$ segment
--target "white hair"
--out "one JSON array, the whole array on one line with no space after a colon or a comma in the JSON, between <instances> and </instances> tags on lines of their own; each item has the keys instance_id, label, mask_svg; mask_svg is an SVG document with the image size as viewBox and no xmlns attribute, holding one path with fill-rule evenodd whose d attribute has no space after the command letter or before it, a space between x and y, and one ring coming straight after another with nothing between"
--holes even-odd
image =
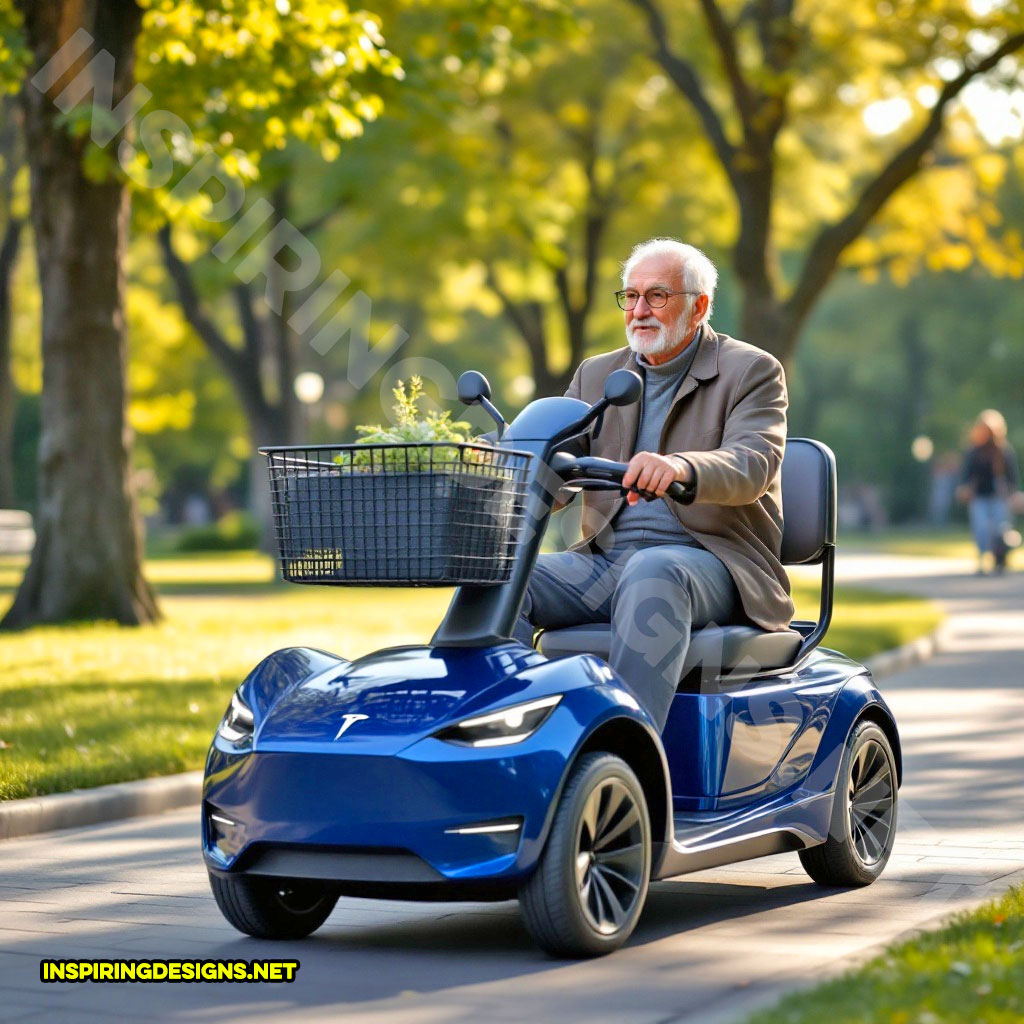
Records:
<instances>
[{"instance_id":1,"label":"white hair","mask_svg":"<svg viewBox=\"0 0 1024 1024\"><path fill-rule=\"evenodd\" d=\"M715 265L702 251L693 246L668 237L660 237L636 244L622 268L622 284L626 286L630 275L637 263L650 256L668 256L675 260L679 268L683 287L688 291L708 295L708 307L701 322L706 322L711 315L718 275Z\"/></svg>"}]
</instances>

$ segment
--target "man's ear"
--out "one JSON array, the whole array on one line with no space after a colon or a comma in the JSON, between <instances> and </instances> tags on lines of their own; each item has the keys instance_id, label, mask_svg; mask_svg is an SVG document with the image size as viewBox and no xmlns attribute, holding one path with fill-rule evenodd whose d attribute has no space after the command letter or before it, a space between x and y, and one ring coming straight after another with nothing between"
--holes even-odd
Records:
<instances>
[{"instance_id":1,"label":"man's ear","mask_svg":"<svg viewBox=\"0 0 1024 1024\"><path fill-rule=\"evenodd\" d=\"M702 321L708 309L709 301L707 294L701 294L697 296L694 308L695 312Z\"/></svg>"}]
</instances>

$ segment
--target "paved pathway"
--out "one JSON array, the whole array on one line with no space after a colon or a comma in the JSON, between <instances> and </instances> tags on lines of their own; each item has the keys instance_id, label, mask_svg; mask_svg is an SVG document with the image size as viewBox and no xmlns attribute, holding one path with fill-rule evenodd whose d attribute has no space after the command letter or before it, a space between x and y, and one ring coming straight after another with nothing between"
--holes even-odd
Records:
<instances>
[{"instance_id":1,"label":"paved pathway","mask_svg":"<svg viewBox=\"0 0 1024 1024\"><path fill-rule=\"evenodd\" d=\"M1024 576L978 579L964 574L967 564L856 557L841 561L840 576L928 594L946 602L953 613L941 653L928 664L886 680L882 686L900 721L907 760L899 843L885 876L868 889L828 893L809 883L792 854L655 884L640 926L627 949L600 961L560 964L533 949L512 904L414 905L345 899L317 936L297 944L269 944L243 938L224 924L211 900L198 854L196 813L189 811L0 843L0 1021L109 1020L248 1021L345 1020L403 1024L457 1021L730 1022L789 987L812 982L866 955L879 944L1001 890L1024 873ZM42 957L297 957L302 965L295 984L286 986L196 985L41 985L38 962Z\"/></svg>"}]
</instances>

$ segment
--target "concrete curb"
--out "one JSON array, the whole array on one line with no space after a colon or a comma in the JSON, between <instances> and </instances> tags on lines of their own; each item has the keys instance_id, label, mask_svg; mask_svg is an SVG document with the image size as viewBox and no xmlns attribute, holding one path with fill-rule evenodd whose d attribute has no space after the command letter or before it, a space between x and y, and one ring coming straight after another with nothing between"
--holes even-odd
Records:
<instances>
[{"instance_id":1,"label":"concrete curb","mask_svg":"<svg viewBox=\"0 0 1024 1024\"><path fill-rule=\"evenodd\" d=\"M113 820L160 813L192 804L198 811L202 788L202 771L194 771L168 776L108 785L39 797L0 802L0 840L63 829L85 826Z\"/></svg>"},{"instance_id":2,"label":"concrete curb","mask_svg":"<svg viewBox=\"0 0 1024 1024\"><path fill-rule=\"evenodd\" d=\"M192 805L198 809L202 788L202 772L196 771L170 776L146 779L33 798L0 802L0 840L157 813ZM866 664L875 679L882 679L926 661L941 649L942 626L935 633L918 639L893 650L880 653L867 660Z\"/></svg>"},{"instance_id":3,"label":"concrete curb","mask_svg":"<svg viewBox=\"0 0 1024 1024\"><path fill-rule=\"evenodd\" d=\"M891 650L882 652L867 659L864 663L875 679L879 680L911 668L928 660L943 648L944 625L940 625L934 632Z\"/></svg>"}]
</instances>

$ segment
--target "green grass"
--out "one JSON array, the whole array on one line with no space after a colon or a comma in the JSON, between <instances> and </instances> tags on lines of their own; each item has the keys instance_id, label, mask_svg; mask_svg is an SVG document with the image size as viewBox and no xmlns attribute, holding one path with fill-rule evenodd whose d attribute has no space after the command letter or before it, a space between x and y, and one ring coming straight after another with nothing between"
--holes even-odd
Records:
<instances>
[{"instance_id":1,"label":"green grass","mask_svg":"<svg viewBox=\"0 0 1024 1024\"><path fill-rule=\"evenodd\" d=\"M751 1016L747 1024L880 1024L1008 1024L1024 1020L1024 887L1015 887L999 899L954 918L941 930L924 933L894 946L864 966L819 987L784 998L774 1009Z\"/></svg>"},{"instance_id":2,"label":"green grass","mask_svg":"<svg viewBox=\"0 0 1024 1024\"><path fill-rule=\"evenodd\" d=\"M451 596L447 590L296 587L275 582L271 559L246 552L154 558L147 563L147 576L160 590L164 622L132 630L105 623L36 629L0 637L0 799L10 799L199 768L214 729L235 686L261 657L282 646L307 645L354 656L393 644L428 641ZM840 587L829 644L859 659L933 630L941 614L924 601ZM0 558L0 614L8 606L25 562ZM816 589L801 584L796 591L799 615L812 618L818 609Z\"/></svg>"},{"instance_id":3,"label":"green grass","mask_svg":"<svg viewBox=\"0 0 1024 1024\"><path fill-rule=\"evenodd\" d=\"M875 553L930 557L974 559L976 550L967 528L942 528L908 527L904 528L891 528L878 533L844 532L840 538L840 551L868 551Z\"/></svg>"},{"instance_id":4,"label":"green grass","mask_svg":"<svg viewBox=\"0 0 1024 1024\"><path fill-rule=\"evenodd\" d=\"M934 631L943 619L943 613L936 605L914 596L883 593L866 587L836 586L832 623L824 641L825 645L840 651L859 661L885 650L900 646ZM818 588L802 583L795 583L794 590L798 617L818 619Z\"/></svg>"}]
</instances>

